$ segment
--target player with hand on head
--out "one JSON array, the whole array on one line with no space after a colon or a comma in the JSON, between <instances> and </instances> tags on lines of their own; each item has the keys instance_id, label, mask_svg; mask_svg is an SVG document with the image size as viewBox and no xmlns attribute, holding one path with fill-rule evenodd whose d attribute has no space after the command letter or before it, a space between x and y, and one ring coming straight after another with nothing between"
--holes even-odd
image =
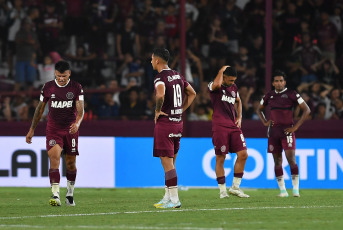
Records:
<instances>
[{"instance_id":1,"label":"player with hand on head","mask_svg":"<svg viewBox=\"0 0 343 230\"><path fill-rule=\"evenodd\" d=\"M272 84L275 89L267 93L262 99L259 106L256 111L264 126L268 127L268 152L273 154L275 166L274 170L278 185L280 189L280 194L277 196L284 197L288 197L288 194L286 190L283 174L282 159L282 153L285 149L285 154L291 170L292 183L293 187L293 197L300 197L299 190L299 171L295 156L295 150L296 146L295 133L306 119L311 111L307 104L297 92L286 88L286 74L278 69L272 76ZM299 121L294 126L293 117L293 110L298 104L303 113ZM270 109L270 120L267 120L263 112L262 112L267 105Z\"/></svg>"},{"instance_id":2,"label":"player with hand on head","mask_svg":"<svg viewBox=\"0 0 343 230\"><path fill-rule=\"evenodd\" d=\"M173 70L168 67L168 61L170 57L169 51L164 48L156 48L153 52L151 61L153 69L159 71L154 80L156 100L155 119L153 157L159 157L165 173L165 194L161 201L153 205L158 208L181 208L181 203L178 196L177 177L175 166L175 161L180 145L180 141L183 131L182 113L191 105L196 96L196 92L180 73Z\"/></svg>"},{"instance_id":3,"label":"player with hand on head","mask_svg":"<svg viewBox=\"0 0 343 230\"><path fill-rule=\"evenodd\" d=\"M216 163L215 170L220 191L220 198L224 198L228 197L225 181L224 161L228 152L237 154L237 159L234 166L234 176L232 185L229 190L230 194L243 198L251 197L246 194L239 188L241 183L247 158L248 157L246 143L241 129L242 115L242 104L235 81L237 78L237 73L234 67L228 66L223 66L219 71L214 81L209 83L208 88L210 95L213 108L212 125L212 139L215 150L216 158ZM237 118L235 114L235 103L237 103Z\"/></svg>"},{"instance_id":4,"label":"player with hand on head","mask_svg":"<svg viewBox=\"0 0 343 230\"><path fill-rule=\"evenodd\" d=\"M69 206L75 206L73 194L77 170L76 167L76 155L79 155L78 150L78 144L79 128L84 115L84 99L82 86L78 83L69 79L71 74L69 62L64 61L60 61L55 64L55 80L45 83L41 91L39 104L36 108L30 129L26 136L26 142L31 144L35 129L42 116L46 103L49 107L48 120L46 130L46 146L50 162L49 175L52 193L52 196L48 203L52 206L61 206L60 197L60 190L59 186L60 180L60 174L59 169L62 150L64 150L67 170L66 174L67 180L67 185L66 204Z\"/></svg>"}]
</instances>

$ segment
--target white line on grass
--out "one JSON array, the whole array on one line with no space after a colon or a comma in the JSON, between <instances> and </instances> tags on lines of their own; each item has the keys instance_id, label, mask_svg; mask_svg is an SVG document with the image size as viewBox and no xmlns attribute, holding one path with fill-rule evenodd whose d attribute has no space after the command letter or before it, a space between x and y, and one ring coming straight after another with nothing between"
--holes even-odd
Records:
<instances>
[{"instance_id":1,"label":"white line on grass","mask_svg":"<svg viewBox=\"0 0 343 230\"><path fill-rule=\"evenodd\" d=\"M27 228L48 229L60 228L67 229L65 228L75 229L85 229L83 228L90 229L139 229L143 229L141 230L150 229L155 229L170 230L174 229L187 230L223 230L223 228L208 228L188 227L159 227L145 226L147 227L141 226L135 226L119 225L101 226L97 225L93 226L82 225L70 226L52 226L32 225L8 225L0 224L0 228L22 228L27 229Z\"/></svg>"},{"instance_id":2,"label":"white line on grass","mask_svg":"<svg viewBox=\"0 0 343 230\"><path fill-rule=\"evenodd\" d=\"M131 211L119 212L97 213L85 213L67 214L63 214L47 215L25 216L0 217L0 220L19 219L41 218L67 217L76 216L94 216L109 215L128 214L132 214L153 213L176 212L188 212L209 211L220 211L241 210L254 210L275 209L299 209L320 208L338 208L343 207L342 205L338 206L302 206L296 207L292 206L278 207L258 207L236 208L224 208L202 209L176 209L156 210L152 211L148 210L142 211Z\"/></svg>"}]
</instances>

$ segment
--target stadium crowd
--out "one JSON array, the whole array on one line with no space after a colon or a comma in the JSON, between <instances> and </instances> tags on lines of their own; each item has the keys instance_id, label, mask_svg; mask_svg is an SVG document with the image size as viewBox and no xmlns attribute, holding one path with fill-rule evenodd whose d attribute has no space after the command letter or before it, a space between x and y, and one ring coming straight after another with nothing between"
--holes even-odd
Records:
<instances>
[{"instance_id":1,"label":"stadium crowd","mask_svg":"<svg viewBox=\"0 0 343 230\"><path fill-rule=\"evenodd\" d=\"M167 47L173 58L169 63L170 68L179 70L179 1L173 0L0 0L0 120L6 121L17 120L22 121L31 120L38 102L38 96L31 93L39 90L45 82L54 79L54 63L61 59L69 61L71 65L72 79L81 83L85 90L85 120L102 119L153 119L155 105L153 83L155 74L151 65L151 53L154 47ZM193 85L197 92L197 96L187 115L189 120L211 120L212 111L207 85L216 75L221 66L228 64L235 66L238 73L237 83L243 106L243 119L259 119L255 111L265 91L265 0L240 1L230 0L187 0L185 5L186 13L186 64L185 79ZM309 119L343 119L343 35L342 30L343 0L274 0L273 5L273 69L281 69L287 73L287 87L297 90L310 107L312 112ZM300 117L300 111L296 110L296 118Z\"/></svg>"}]
</instances>

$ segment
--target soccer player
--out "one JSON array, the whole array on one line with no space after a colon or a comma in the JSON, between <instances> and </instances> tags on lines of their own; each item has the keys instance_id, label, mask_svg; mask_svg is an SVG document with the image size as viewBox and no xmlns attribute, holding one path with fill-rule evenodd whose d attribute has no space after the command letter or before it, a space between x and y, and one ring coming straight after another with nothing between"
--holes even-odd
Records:
<instances>
[{"instance_id":1,"label":"soccer player","mask_svg":"<svg viewBox=\"0 0 343 230\"><path fill-rule=\"evenodd\" d=\"M69 62L64 61L60 61L55 64L55 79L46 83L41 90L40 101L35 111L31 126L26 136L26 142L30 144L34 135L34 131L42 116L46 104L48 103L49 107L48 120L46 130L46 146L50 162L49 176L51 185L52 196L48 203L52 206L61 206L60 197L60 190L59 186L60 180L60 175L59 168L62 149L64 150L67 169L66 175L67 179L67 185L66 204L69 206L75 206L75 202L73 198L73 193L77 170L76 167L76 155L79 155L78 150L78 143L79 129L84 113L84 102L82 86L78 83L69 79L71 74Z\"/></svg>"},{"instance_id":2,"label":"soccer player","mask_svg":"<svg viewBox=\"0 0 343 230\"><path fill-rule=\"evenodd\" d=\"M296 141L294 132L300 127L310 113L310 110L307 104L297 92L286 88L286 74L278 69L273 75L272 84L275 89L267 93L262 99L259 106L256 111L264 126L268 127L268 152L273 154L275 166L274 170L278 185L280 189L280 194L277 196L284 197L289 197L285 187L282 164L282 151L285 150L287 160L290 166L293 188L293 197L300 197L299 190L299 171L295 156ZM299 105L303 113L299 121L294 126L293 119L293 109ZM262 112L267 105L270 109L270 120L266 120L264 113Z\"/></svg>"},{"instance_id":3,"label":"soccer player","mask_svg":"<svg viewBox=\"0 0 343 230\"><path fill-rule=\"evenodd\" d=\"M239 189L243 175L246 161L248 157L246 143L241 129L242 113L242 103L238 93L238 89L235 83L234 83L237 78L237 73L234 67L228 66L223 66L219 71L214 81L209 83L208 88L210 95L213 108L212 127L212 141L215 149L216 159L216 163L215 170L220 191L220 198L224 198L228 197L225 180L224 163L226 156L228 152L237 154L237 159L234 166L234 176L232 185L229 190L230 194L243 198L251 197ZM235 103L237 103L237 118L235 114Z\"/></svg>"},{"instance_id":4,"label":"soccer player","mask_svg":"<svg viewBox=\"0 0 343 230\"><path fill-rule=\"evenodd\" d=\"M181 208L181 203L178 196L177 179L177 175L175 167L175 162L180 144L180 139L182 135L183 129L182 113L188 108L196 97L196 93L189 83L177 72L168 67L168 61L170 57L169 50L162 48L156 48L153 52L151 61L153 69L159 71L154 80L156 100L154 139L153 156L161 158L161 163L164 169L165 175L165 194L162 200L153 205L158 208Z\"/></svg>"}]
</instances>

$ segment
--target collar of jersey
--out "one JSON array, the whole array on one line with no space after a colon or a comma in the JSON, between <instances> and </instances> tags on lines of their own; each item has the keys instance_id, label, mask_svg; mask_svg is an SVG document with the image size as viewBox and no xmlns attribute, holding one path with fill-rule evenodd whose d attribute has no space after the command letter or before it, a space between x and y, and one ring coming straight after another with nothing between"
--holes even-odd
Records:
<instances>
[{"instance_id":1,"label":"collar of jersey","mask_svg":"<svg viewBox=\"0 0 343 230\"><path fill-rule=\"evenodd\" d=\"M161 72L165 70L172 70L169 68L167 69L162 69Z\"/></svg>"},{"instance_id":2,"label":"collar of jersey","mask_svg":"<svg viewBox=\"0 0 343 230\"><path fill-rule=\"evenodd\" d=\"M65 87L69 84L70 80L70 78L68 81L66 85L62 86L59 85L56 79L55 78L55 82L58 87Z\"/></svg>"},{"instance_id":3,"label":"collar of jersey","mask_svg":"<svg viewBox=\"0 0 343 230\"><path fill-rule=\"evenodd\" d=\"M285 89L279 92L278 93L275 89L276 94L279 94L284 92L288 89L286 87Z\"/></svg>"}]
</instances>

